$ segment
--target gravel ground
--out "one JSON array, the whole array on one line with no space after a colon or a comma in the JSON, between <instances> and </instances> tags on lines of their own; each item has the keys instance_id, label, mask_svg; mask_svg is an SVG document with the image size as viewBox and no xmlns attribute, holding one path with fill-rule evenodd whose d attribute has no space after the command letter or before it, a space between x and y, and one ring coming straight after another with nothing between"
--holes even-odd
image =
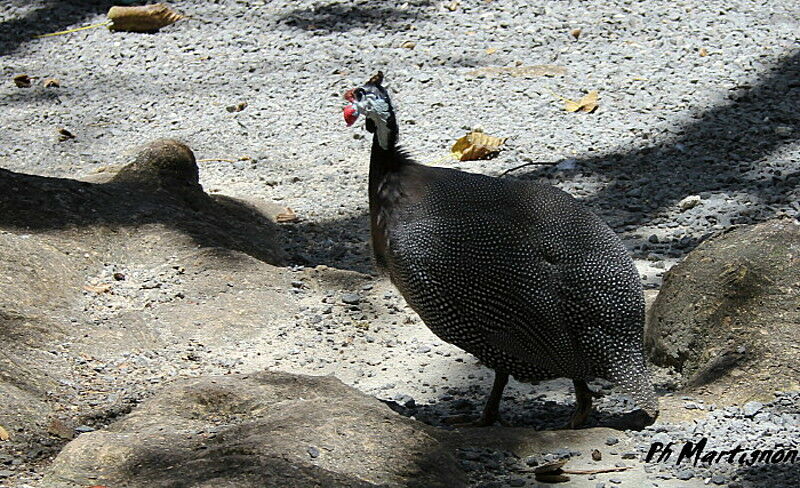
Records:
<instances>
[{"instance_id":1,"label":"gravel ground","mask_svg":"<svg viewBox=\"0 0 800 488\"><path fill-rule=\"evenodd\" d=\"M795 101L800 97L800 15L792 1L551 1L536 6L512 0L435 2L418 0L396 5L383 2L246 2L233 0L174 2L170 5L191 17L154 34L111 33L102 28L33 41L33 35L102 21L110 2L9 1L0 6L0 168L46 176L80 178L126 162L134 146L162 136L188 142L199 158L238 160L201 162L201 182L207 191L262 199L293 207L302 222L285 228L294 284L286 292L296 306L294 319L278 324L270 335L211 351L198 344L116 360L141 366L124 391L128 403L136 402L147 377L153 384L178 373L164 356L192 354L193 373L244 371L265 367L316 374L333 374L410 415L437 425L445 414L478 412L492 375L474 359L431 335L386 280L373 275L367 242L366 181L369 141L363 130L343 127L341 94L382 68L395 99L404 144L420 160L495 175L530 162L510 175L551 183L583 200L619 232L634 255L646 288L659 288L662 274L705 238L735 226L800 213L800 118ZM643 449L659 439L683 440L707 433L710 445L759 444L798 446L798 394L787 393L751 415L735 407L709 410L697 423L660 424L637 435ZM562 380L531 386L512 382L502 405L509 422L541 428L559 426L572 410L573 395ZM659 465L650 473L653 486L670 476L733 486L800 486L797 466L743 469L722 464L705 469ZM507 452L464 453L475 486L520 486L514 467L541 461L513 459ZM445 160L450 143L472 126L509 139L505 150L489 161L457 163ZM118 303L87 303L86 313L96 320L116 309L173 298L181 286L179 276L143 276L137 282L162 283L118 298ZM566 113L557 95L575 99L591 89L600 91L600 107L594 114ZM627 405L601 381L592 385L608 393L599 403L595 422L614 416ZM487 68L560 65L566 74L514 76ZM358 272L341 283L314 285L314 265ZM32 88L17 88L11 78L22 73L35 77ZM675 385L669 371L660 371L657 382L666 390ZM95 379L105 365L78 364ZM120 270L109 267L97 271L98 282ZM46 78L59 78L60 88L44 88ZM68 129L76 138L60 141L60 128Z\"/></svg>"}]
</instances>

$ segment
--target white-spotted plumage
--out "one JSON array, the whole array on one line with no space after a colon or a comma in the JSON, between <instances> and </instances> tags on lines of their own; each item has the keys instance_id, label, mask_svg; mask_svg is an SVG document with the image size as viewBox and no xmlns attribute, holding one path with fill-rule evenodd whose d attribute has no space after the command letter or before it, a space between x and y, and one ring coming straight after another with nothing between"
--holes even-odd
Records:
<instances>
[{"instance_id":1,"label":"white-spotted plumage","mask_svg":"<svg viewBox=\"0 0 800 488\"><path fill-rule=\"evenodd\" d=\"M638 273L624 246L610 228L569 194L550 186L414 164L396 147L397 127L387 93L374 78L362 90L385 100L391 115L386 119L363 112L377 124L370 165L370 203L373 245L377 259L411 306L437 336L477 356L486 366L521 379L536 380L565 377L580 381L599 376L615 382L653 418L659 410L643 356L644 299ZM388 147L379 135L389 133Z\"/></svg>"}]
</instances>

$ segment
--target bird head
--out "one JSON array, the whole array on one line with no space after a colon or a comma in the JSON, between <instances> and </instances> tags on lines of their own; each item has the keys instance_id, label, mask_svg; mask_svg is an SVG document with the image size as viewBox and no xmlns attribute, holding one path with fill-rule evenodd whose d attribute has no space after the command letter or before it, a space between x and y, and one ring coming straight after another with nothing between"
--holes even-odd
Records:
<instances>
[{"instance_id":1,"label":"bird head","mask_svg":"<svg viewBox=\"0 0 800 488\"><path fill-rule=\"evenodd\" d=\"M388 132L394 116L390 99L387 91L382 85L384 74L380 71L363 85L345 92L344 97L349 103L343 108L344 118L348 126L352 126L361 114L366 118L366 127L369 132L374 132L378 131L379 135Z\"/></svg>"}]
</instances>

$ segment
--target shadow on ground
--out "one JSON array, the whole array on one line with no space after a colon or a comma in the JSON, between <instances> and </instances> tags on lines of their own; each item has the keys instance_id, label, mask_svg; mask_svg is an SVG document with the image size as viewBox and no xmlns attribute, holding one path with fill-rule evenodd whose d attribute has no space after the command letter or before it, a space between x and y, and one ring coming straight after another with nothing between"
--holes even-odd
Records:
<instances>
[{"instance_id":1,"label":"shadow on ground","mask_svg":"<svg viewBox=\"0 0 800 488\"><path fill-rule=\"evenodd\" d=\"M371 2L367 0L353 3L333 2L310 8L298 8L282 16L278 22L304 30L320 30L330 32L345 32L356 28L377 27L393 30L402 29L404 26L427 18L426 9L432 8L430 0L418 0L404 3L402 7L393 3Z\"/></svg>"},{"instance_id":2,"label":"shadow on ground","mask_svg":"<svg viewBox=\"0 0 800 488\"><path fill-rule=\"evenodd\" d=\"M16 232L29 232L33 233L86 228L101 228L112 232L123 227L134 228L151 224L159 224L178 230L191 237L199 246L218 248L242 252L273 265L281 265L284 259L283 251L278 242L279 228L261 209L242 201L222 196L208 196L197 182L197 168L192 153L183 145L166 146L168 151L180 147L179 155L154 152L163 142L156 142L138 156L136 161L125 168L110 181L103 183L90 183L70 179L36 176L0 169L0 228Z\"/></svg>"},{"instance_id":3,"label":"shadow on ground","mask_svg":"<svg viewBox=\"0 0 800 488\"><path fill-rule=\"evenodd\" d=\"M727 103L700 114L695 121L685 126L675 139L657 142L657 146L635 151L604 155L577 161L577 166L584 173L605 175L614 179L601 191L583 202L604 217L622 211L633 212L626 225L644 225L685 197L705 192L746 192L756 197L771 209L765 219L777 212L777 207L790 205L797 200L800 187L800 169L789 174L770 168L765 159L778 149L800 139L800 114L794 101L800 97L800 51L793 55L783 58L753 86L739 86L730 90ZM524 173L518 172L511 175L522 179L539 180L553 175L557 170L549 166Z\"/></svg>"},{"instance_id":4,"label":"shadow on ground","mask_svg":"<svg viewBox=\"0 0 800 488\"><path fill-rule=\"evenodd\" d=\"M24 43L33 39L34 36L63 30L85 19L101 13L105 13L116 2L108 0L49 0L42 3L40 7L32 10L26 15L22 17L10 19L0 23L0 56L11 53ZM30 3L17 1L13 3L21 4Z\"/></svg>"}]
</instances>

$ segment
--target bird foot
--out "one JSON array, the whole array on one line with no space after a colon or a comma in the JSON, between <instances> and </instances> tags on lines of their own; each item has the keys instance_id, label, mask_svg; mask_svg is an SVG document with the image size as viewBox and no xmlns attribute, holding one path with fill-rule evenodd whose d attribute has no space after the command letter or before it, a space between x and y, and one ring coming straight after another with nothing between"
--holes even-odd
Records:
<instances>
[{"instance_id":1,"label":"bird foot","mask_svg":"<svg viewBox=\"0 0 800 488\"><path fill-rule=\"evenodd\" d=\"M646 427L653 424L657 418L657 414L654 416L641 409L638 409L623 415L606 424L606 426L612 428L620 430L632 430L641 431Z\"/></svg>"}]
</instances>

